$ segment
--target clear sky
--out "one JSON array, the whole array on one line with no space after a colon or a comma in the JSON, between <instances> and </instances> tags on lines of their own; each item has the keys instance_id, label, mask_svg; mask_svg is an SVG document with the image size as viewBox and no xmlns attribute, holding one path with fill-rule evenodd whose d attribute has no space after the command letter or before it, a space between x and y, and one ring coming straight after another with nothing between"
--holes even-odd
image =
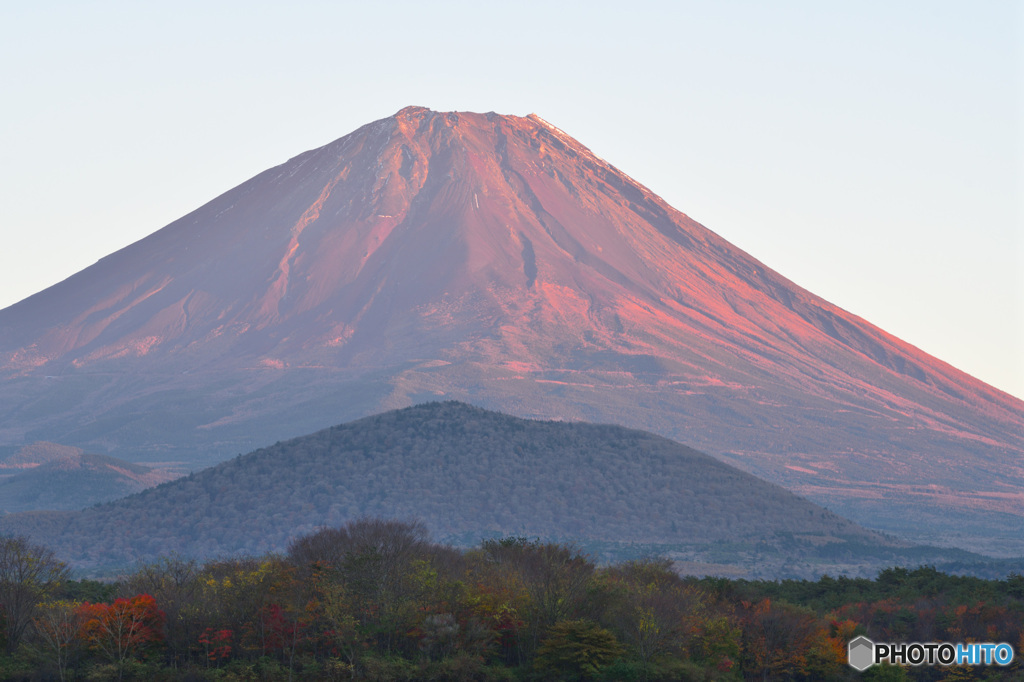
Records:
<instances>
[{"instance_id":1,"label":"clear sky","mask_svg":"<svg viewBox=\"0 0 1024 682\"><path fill-rule=\"evenodd\" d=\"M999 388L1024 398L1024 5L1016 0L805 2L375 2L63 2L0 2L0 307L7 306L134 242L270 166L408 106L543 116L683 211L799 284Z\"/></svg>"}]
</instances>

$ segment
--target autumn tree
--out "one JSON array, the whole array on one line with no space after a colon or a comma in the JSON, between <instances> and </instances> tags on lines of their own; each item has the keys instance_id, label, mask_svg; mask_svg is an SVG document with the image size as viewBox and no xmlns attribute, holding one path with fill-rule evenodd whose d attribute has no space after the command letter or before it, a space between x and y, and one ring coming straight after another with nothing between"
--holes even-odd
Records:
<instances>
[{"instance_id":1,"label":"autumn tree","mask_svg":"<svg viewBox=\"0 0 1024 682\"><path fill-rule=\"evenodd\" d=\"M260 559L244 558L215 561L206 564L198 577L199 589L197 596L201 610L197 618L197 625L217 631L230 631L233 637L231 644L234 651L255 656L267 655L280 640L274 630L280 626L279 613L270 608L292 594L293 568L275 556Z\"/></svg>"},{"instance_id":2,"label":"autumn tree","mask_svg":"<svg viewBox=\"0 0 1024 682\"><path fill-rule=\"evenodd\" d=\"M32 621L36 649L42 654L43 658L56 666L59 678L63 682L67 677L68 666L75 650L79 644L79 637L82 624L81 603L64 600L44 602L37 609Z\"/></svg>"},{"instance_id":3,"label":"autumn tree","mask_svg":"<svg viewBox=\"0 0 1024 682\"><path fill-rule=\"evenodd\" d=\"M567 620L558 622L548 630L547 634L537 651L534 666L547 679L576 682L597 679L603 669L623 654L623 649L611 632L588 620Z\"/></svg>"},{"instance_id":4,"label":"autumn tree","mask_svg":"<svg viewBox=\"0 0 1024 682\"><path fill-rule=\"evenodd\" d=\"M33 544L23 536L0 538L0 608L4 618L6 647L8 652L14 651L37 612L38 605L52 595L55 589L68 578L68 569L64 563L56 559L52 551L44 547Z\"/></svg>"},{"instance_id":5,"label":"autumn tree","mask_svg":"<svg viewBox=\"0 0 1024 682\"><path fill-rule=\"evenodd\" d=\"M163 639L164 613L158 609L155 599L150 595L142 595L116 599L113 604L85 603L78 608L78 616L81 620L80 636L89 648L116 665L121 674L127 660L146 647Z\"/></svg>"},{"instance_id":6,"label":"autumn tree","mask_svg":"<svg viewBox=\"0 0 1024 682\"><path fill-rule=\"evenodd\" d=\"M526 631L526 619L531 616L531 599L521 575L511 565L494 563L478 550L470 553L470 559L456 583L462 587L455 609L464 621L484 630L475 641L465 643L471 652L480 655L494 649L506 663L517 663L523 661L523 648L520 641Z\"/></svg>"},{"instance_id":7,"label":"autumn tree","mask_svg":"<svg viewBox=\"0 0 1024 682\"><path fill-rule=\"evenodd\" d=\"M500 540L489 540L481 544L482 559L496 565L503 572L512 574L525 590L528 598L520 613L524 621L526 638L520 637L521 656L529 656L536 648L543 633L558 621L570 619L576 615L585 596L587 587L594 572L594 564L578 549L566 545L528 540L524 538L507 538Z\"/></svg>"},{"instance_id":8,"label":"autumn tree","mask_svg":"<svg viewBox=\"0 0 1024 682\"><path fill-rule=\"evenodd\" d=\"M201 570L196 560L170 556L139 566L120 588L122 596L142 594L152 595L165 614L165 641L168 659L177 667L188 660L190 650L197 640L198 634L204 629L205 609L200 596L202 588L199 579Z\"/></svg>"},{"instance_id":9,"label":"autumn tree","mask_svg":"<svg viewBox=\"0 0 1024 682\"><path fill-rule=\"evenodd\" d=\"M697 587L685 583L671 568L671 562L667 560L644 560L624 563L603 571L594 592L604 591L606 602L603 606L603 622L613 629L629 647L646 671L656 657L673 654L681 658L688 656L690 643L697 635L706 613L703 596Z\"/></svg>"},{"instance_id":10,"label":"autumn tree","mask_svg":"<svg viewBox=\"0 0 1024 682\"><path fill-rule=\"evenodd\" d=\"M745 611L742 619L744 666L746 671L764 680L799 678L807 674L809 656L813 648L821 639L821 628L816 616L807 610L781 602L773 602L769 599L763 599L755 603L746 602L741 605Z\"/></svg>"},{"instance_id":11,"label":"autumn tree","mask_svg":"<svg viewBox=\"0 0 1024 682\"><path fill-rule=\"evenodd\" d=\"M423 523L366 518L354 521L338 528L324 529L291 542L288 554L290 560L303 571L321 570L322 579L337 581L343 585L345 598L353 608L363 632L374 639L384 653L390 653L397 643L396 639L402 612L416 590L414 563L429 558L432 546Z\"/></svg>"},{"instance_id":12,"label":"autumn tree","mask_svg":"<svg viewBox=\"0 0 1024 682\"><path fill-rule=\"evenodd\" d=\"M307 614L321 646L329 658L342 658L350 668L355 665L362 640L358 631L356 615L350 597L342 583L328 579L321 571L312 576L312 594L307 604Z\"/></svg>"}]
</instances>

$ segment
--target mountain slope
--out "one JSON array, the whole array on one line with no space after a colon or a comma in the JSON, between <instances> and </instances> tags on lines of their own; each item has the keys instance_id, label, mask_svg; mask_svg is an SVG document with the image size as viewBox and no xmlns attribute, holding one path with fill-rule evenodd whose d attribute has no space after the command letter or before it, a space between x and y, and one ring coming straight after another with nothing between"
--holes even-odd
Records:
<instances>
[{"instance_id":1,"label":"mountain slope","mask_svg":"<svg viewBox=\"0 0 1024 682\"><path fill-rule=\"evenodd\" d=\"M866 570L896 560L907 547L866 530L787 491L664 438L615 426L523 420L455 402L425 404L377 415L264 448L122 500L64 515L19 514L0 518L0 530L29 533L80 567L125 563L173 551L188 555L211 556L240 551L255 553L284 549L289 539L323 525L336 525L366 515L423 520L435 538L473 546L482 538L515 535L576 542L618 558L655 551L683 558L736 563L761 575L775 575L787 564L789 571L820 572L822 567Z\"/></svg>"},{"instance_id":2,"label":"mountain slope","mask_svg":"<svg viewBox=\"0 0 1024 682\"><path fill-rule=\"evenodd\" d=\"M926 537L1024 548L1024 405L803 290L693 221L541 118L437 112L411 107L259 175L183 218L47 290L0 312L0 446L47 439L141 461L180 459L198 465L347 419L442 395L523 415L621 423L671 436L880 528Z\"/></svg>"},{"instance_id":3,"label":"mountain slope","mask_svg":"<svg viewBox=\"0 0 1024 682\"><path fill-rule=\"evenodd\" d=\"M94 504L113 500L178 477L182 473L163 468L151 468L104 455L84 453L81 449L49 443L39 442L24 447L0 462L0 510L7 513L41 509L60 510L76 510Z\"/></svg>"}]
</instances>

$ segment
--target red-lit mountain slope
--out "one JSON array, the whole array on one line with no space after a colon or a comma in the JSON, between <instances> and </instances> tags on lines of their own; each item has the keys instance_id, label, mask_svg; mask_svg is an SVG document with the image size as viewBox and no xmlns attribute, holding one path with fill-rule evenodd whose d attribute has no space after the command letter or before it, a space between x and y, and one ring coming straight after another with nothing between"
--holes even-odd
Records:
<instances>
[{"instance_id":1,"label":"red-lit mountain slope","mask_svg":"<svg viewBox=\"0 0 1024 682\"><path fill-rule=\"evenodd\" d=\"M805 291L707 230L540 118L437 112L411 107L266 171L150 236L0 313L0 446L48 440L141 461L182 460L200 464L366 414L444 395L525 416L613 422L660 432L797 491L867 524L934 540L947 533L975 534L1024 549L1024 403L958 371Z\"/></svg>"}]
</instances>

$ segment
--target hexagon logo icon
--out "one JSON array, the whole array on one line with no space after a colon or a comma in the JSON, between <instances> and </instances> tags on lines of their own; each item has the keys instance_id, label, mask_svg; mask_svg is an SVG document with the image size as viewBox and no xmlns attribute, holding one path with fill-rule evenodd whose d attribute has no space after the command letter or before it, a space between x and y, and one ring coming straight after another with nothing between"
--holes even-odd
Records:
<instances>
[{"instance_id":1,"label":"hexagon logo icon","mask_svg":"<svg viewBox=\"0 0 1024 682\"><path fill-rule=\"evenodd\" d=\"M848 661L850 666L859 671L863 671L872 666L874 662L874 645L873 641L864 636L859 636L848 643Z\"/></svg>"}]
</instances>

